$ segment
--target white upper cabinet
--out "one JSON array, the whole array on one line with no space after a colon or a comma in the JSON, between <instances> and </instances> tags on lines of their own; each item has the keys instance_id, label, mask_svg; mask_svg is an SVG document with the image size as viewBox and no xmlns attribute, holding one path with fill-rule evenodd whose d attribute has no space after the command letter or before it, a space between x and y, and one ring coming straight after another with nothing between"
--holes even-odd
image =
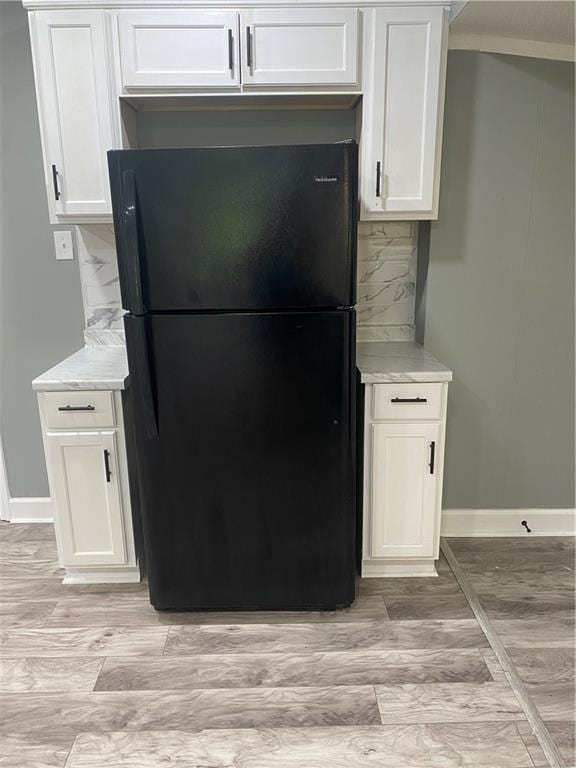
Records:
<instances>
[{"instance_id":1,"label":"white upper cabinet","mask_svg":"<svg viewBox=\"0 0 576 768\"><path fill-rule=\"evenodd\" d=\"M243 53L242 60L242 80L247 86L354 86L358 81L358 10L353 8L283 8L242 10L240 21Z\"/></svg>"},{"instance_id":2,"label":"white upper cabinet","mask_svg":"<svg viewBox=\"0 0 576 768\"><path fill-rule=\"evenodd\" d=\"M366 85L364 92L361 177L362 219L400 218L428 219L437 217L443 107L444 99L447 23L444 10L440 7L380 7L367 13L364 44L365 50Z\"/></svg>"},{"instance_id":3,"label":"white upper cabinet","mask_svg":"<svg viewBox=\"0 0 576 768\"><path fill-rule=\"evenodd\" d=\"M165 10L120 12L118 16L122 82L125 90L166 88L171 89L214 89L240 87L238 20L238 11L186 10Z\"/></svg>"},{"instance_id":4,"label":"white upper cabinet","mask_svg":"<svg viewBox=\"0 0 576 768\"><path fill-rule=\"evenodd\" d=\"M251 9L239 11L180 10L122 11L118 14L122 85L126 91L164 89L183 90L237 88L241 85L276 87L355 86L358 80L358 10L349 8L287 9Z\"/></svg>"},{"instance_id":5,"label":"white upper cabinet","mask_svg":"<svg viewBox=\"0 0 576 768\"><path fill-rule=\"evenodd\" d=\"M172 7L138 7L133 0L128 7L118 0L96 7L98 0L74 0L76 9L38 9L29 13L50 220L54 223L110 220L111 208L106 151L123 145L122 135L129 130L121 118L120 98L130 99L135 110L151 102L169 94L194 101L195 96L209 97L217 109L219 97L254 105L254 98L302 93L313 99L313 94L361 94L360 168L360 215L363 220L437 219L447 42L447 6L424 0L418 5L390 0L390 4L356 7L343 3L332 6L315 6L311 0L266 7L242 7L227 5L172 3ZM24 0L24 4L33 8L53 0Z\"/></svg>"},{"instance_id":6,"label":"white upper cabinet","mask_svg":"<svg viewBox=\"0 0 576 768\"><path fill-rule=\"evenodd\" d=\"M106 155L107 150L113 147L112 111L104 11L95 10L34 11L30 16L34 64L50 219L54 224L71 216L88 220L92 217L111 214L111 206Z\"/></svg>"}]
</instances>

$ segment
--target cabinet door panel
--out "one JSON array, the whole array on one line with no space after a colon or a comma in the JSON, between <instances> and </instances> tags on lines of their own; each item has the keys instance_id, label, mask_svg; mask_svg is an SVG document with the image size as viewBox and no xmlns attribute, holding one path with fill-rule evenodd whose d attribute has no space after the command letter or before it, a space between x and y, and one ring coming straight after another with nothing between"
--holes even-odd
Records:
<instances>
[{"instance_id":1,"label":"cabinet door panel","mask_svg":"<svg viewBox=\"0 0 576 768\"><path fill-rule=\"evenodd\" d=\"M440 8L380 8L375 11L375 22L370 46L371 66L370 85L365 99L372 101L367 106L367 146L364 154L363 183L363 209L369 213L407 214L416 219L420 214L428 218L436 216L445 66L444 11Z\"/></svg>"},{"instance_id":2,"label":"cabinet door panel","mask_svg":"<svg viewBox=\"0 0 576 768\"><path fill-rule=\"evenodd\" d=\"M47 440L53 484L52 491L56 508L56 522L60 547L61 564L66 566L97 565L118 565L127 563L124 535L115 432L110 432L96 433L48 433Z\"/></svg>"},{"instance_id":3,"label":"cabinet door panel","mask_svg":"<svg viewBox=\"0 0 576 768\"><path fill-rule=\"evenodd\" d=\"M165 10L144 12L123 12L119 14L119 28L123 85L126 89L157 88L226 88L239 86L239 65L238 15L236 11Z\"/></svg>"},{"instance_id":4,"label":"cabinet door panel","mask_svg":"<svg viewBox=\"0 0 576 768\"><path fill-rule=\"evenodd\" d=\"M106 215L112 213L105 152L113 147L112 113L109 86L104 12L79 10L75 11L40 11L31 16L36 83L42 132L47 194L52 220L59 215Z\"/></svg>"},{"instance_id":5,"label":"cabinet door panel","mask_svg":"<svg viewBox=\"0 0 576 768\"><path fill-rule=\"evenodd\" d=\"M435 536L437 512L438 476L441 466L431 464L432 450L437 458L440 454L440 426L436 424L392 424L372 425L372 464L370 553L372 557L435 557Z\"/></svg>"},{"instance_id":6,"label":"cabinet door panel","mask_svg":"<svg viewBox=\"0 0 576 768\"><path fill-rule=\"evenodd\" d=\"M310 86L325 85L355 85L357 80L358 32L358 9L309 9L258 9L241 12L241 38L243 47L242 78L244 83L250 85Z\"/></svg>"}]
</instances>

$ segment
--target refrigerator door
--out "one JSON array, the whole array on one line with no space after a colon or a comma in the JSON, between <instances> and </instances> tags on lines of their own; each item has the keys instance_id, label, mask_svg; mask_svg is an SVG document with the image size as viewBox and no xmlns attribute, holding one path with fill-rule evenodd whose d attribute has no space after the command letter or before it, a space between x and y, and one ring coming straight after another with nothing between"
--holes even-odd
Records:
<instances>
[{"instance_id":1,"label":"refrigerator door","mask_svg":"<svg viewBox=\"0 0 576 768\"><path fill-rule=\"evenodd\" d=\"M348 307L355 303L356 224L357 203L357 146L353 142L340 144L266 147L238 147L203 149L124 150L108 152L123 306L133 314L162 311L209 311Z\"/></svg>"},{"instance_id":2,"label":"refrigerator door","mask_svg":"<svg viewBox=\"0 0 576 768\"><path fill-rule=\"evenodd\" d=\"M354 311L288 313L127 316L125 322L131 377L148 378L150 384L134 390L137 459L145 546L151 600L156 609L236 609L329 608L350 604L354 598L355 564L354 393Z\"/></svg>"}]
</instances>

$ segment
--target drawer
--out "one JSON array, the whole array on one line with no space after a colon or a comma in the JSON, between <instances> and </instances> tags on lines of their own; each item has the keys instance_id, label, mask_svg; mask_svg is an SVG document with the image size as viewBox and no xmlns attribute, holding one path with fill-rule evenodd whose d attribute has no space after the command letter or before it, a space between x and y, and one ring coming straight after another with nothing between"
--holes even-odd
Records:
<instances>
[{"instance_id":1,"label":"drawer","mask_svg":"<svg viewBox=\"0 0 576 768\"><path fill-rule=\"evenodd\" d=\"M373 384L374 389L373 404L373 418L378 420L395 421L408 421L441 420L443 416L443 403L444 385L440 383L403 383L397 384Z\"/></svg>"},{"instance_id":2,"label":"drawer","mask_svg":"<svg viewBox=\"0 0 576 768\"><path fill-rule=\"evenodd\" d=\"M72 391L68 392L45 393L45 416L47 429L70 429L111 427L115 426L113 395L112 391Z\"/></svg>"}]
</instances>

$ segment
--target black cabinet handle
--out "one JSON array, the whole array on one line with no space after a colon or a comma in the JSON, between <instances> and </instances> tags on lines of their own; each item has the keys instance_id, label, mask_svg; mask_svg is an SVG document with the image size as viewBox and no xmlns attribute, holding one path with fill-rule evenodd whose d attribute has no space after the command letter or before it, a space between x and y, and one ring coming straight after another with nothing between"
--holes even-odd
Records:
<instances>
[{"instance_id":1,"label":"black cabinet handle","mask_svg":"<svg viewBox=\"0 0 576 768\"><path fill-rule=\"evenodd\" d=\"M58 407L58 411L70 412L77 411L95 411L95 406L91 405L81 406L73 406L67 405L59 408Z\"/></svg>"},{"instance_id":2,"label":"black cabinet handle","mask_svg":"<svg viewBox=\"0 0 576 768\"><path fill-rule=\"evenodd\" d=\"M247 56L247 65L250 69L252 66L252 36L250 27L248 26L246 29L246 34Z\"/></svg>"},{"instance_id":3,"label":"black cabinet handle","mask_svg":"<svg viewBox=\"0 0 576 768\"><path fill-rule=\"evenodd\" d=\"M396 397L391 399L392 404L393 403L427 403L427 399L419 397L413 398L402 398Z\"/></svg>"},{"instance_id":4,"label":"black cabinet handle","mask_svg":"<svg viewBox=\"0 0 576 768\"><path fill-rule=\"evenodd\" d=\"M229 68L232 73L234 67L233 48L233 34L231 29L228 29L228 52Z\"/></svg>"},{"instance_id":5,"label":"black cabinet handle","mask_svg":"<svg viewBox=\"0 0 576 768\"><path fill-rule=\"evenodd\" d=\"M376 197L379 198L381 194L381 163L379 160L376 165Z\"/></svg>"},{"instance_id":6,"label":"black cabinet handle","mask_svg":"<svg viewBox=\"0 0 576 768\"><path fill-rule=\"evenodd\" d=\"M52 163L52 175L54 191L55 199L57 202L61 196L58 185L58 172L56 166Z\"/></svg>"},{"instance_id":7,"label":"black cabinet handle","mask_svg":"<svg viewBox=\"0 0 576 768\"><path fill-rule=\"evenodd\" d=\"M106 480L107 483L110 483L112 474L110 469L110 465L109 461L110 455L109 451L106 448L104 451L104 460Z\"/></svg>"},{"instance_id":8,"label":"black cabinet handle","mask_svg":"<svg viewBox=\"0 0 576 768\"><path fill-rule=\"evenodd\" d=\"M434 473L435 463L435 441L430 442L430 453L429 470L431 475L435 474Z\"/></svg>"}]
</instances>

